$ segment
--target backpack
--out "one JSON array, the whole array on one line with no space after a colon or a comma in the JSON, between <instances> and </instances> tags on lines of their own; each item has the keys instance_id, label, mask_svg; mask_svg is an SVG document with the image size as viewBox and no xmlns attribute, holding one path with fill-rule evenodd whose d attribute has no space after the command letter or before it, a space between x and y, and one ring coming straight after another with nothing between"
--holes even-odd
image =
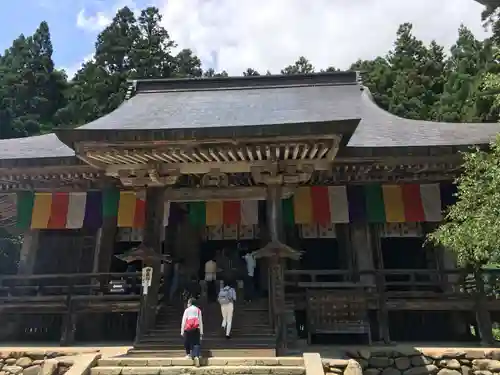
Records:
<instances>
[{"instance_id":1,"label":"backpack","mask_svg":"<svg viewBox=\"0 0 500 375\"><path fill-rule=\"evenodd\" d=\"M233 302L231 296L231 289L229 288L225 288L221 290L220 291L218 297L218 302L222 305L228 304L232 302Z\"/></svg>"},{"instance_id":2,"label":"backpack","mask_svg":"<svg viewBox=\"0 0 500 375\"><path fill-rule=\"evenodd\" d=\"M196 317L192 317L187 319L185 325L184 330L187 331L192 331L200 328L199 319L197 315Z\"/></svg>"}]
</instances>

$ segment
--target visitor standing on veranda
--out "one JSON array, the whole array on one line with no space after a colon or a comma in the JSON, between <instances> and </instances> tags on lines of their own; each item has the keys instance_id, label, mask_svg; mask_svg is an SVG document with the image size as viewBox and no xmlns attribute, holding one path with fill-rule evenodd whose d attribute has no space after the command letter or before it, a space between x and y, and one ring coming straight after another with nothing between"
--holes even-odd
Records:
<instances>
[{"instance_id":1,"label":"visitor standing on veranda","mask_svg":"<svg viewBox=\"0 0 500 375\"><path fill-rule=\"evenodd\" d=\"M199 361L201 353L201 342L203 335L203 324L202 313L199 307L197 307L194 299L190 298L187 303L187 307L184 311L181 326L181 334L184 339L184 345L187 358L191 358L195 361L195 365L199 366Z\"/></svg>"},{"instance_id":2,"label":"visitor standing on veranda","mask_svg":"<svg viewBox=\"0 0 500 375\"><path fill-rule=\"evenodd\" d=\"M217 264L214 258L210 258L205 264L204 271L204 276L207 287L208 300L211 302L215 302L217 295L217 288L216 284L217 276Z\"/></svg>"},{"instance_id":3,"label":"visitor standing on veranda","mask_svg":"<svg viewBox=\"0 0 500 375\"><path fill-rule=\"evenodd\" d=\"M225 332L225 335L228 340L231 336L231 332L234 309L234 304L236 300L236 292L232 285L225 282L225 286L221 289L218 295L218 301L220 305L221 309L222 319L222 328Z\"/></svg>"},{"instance_id":4,"label":"visitor standing on veranda","mask_svg":"<svg viewBox=\"0 0 500 375\"><path fill-rule=\"evenodd\" d=\"M253 252L247 251L243 257L246 267L246 274L244 280L244 295L245 301L250 302L252 301L255 295L255 282L254 278L256 265L256 260Z\"/></svg>"}]
</instances>

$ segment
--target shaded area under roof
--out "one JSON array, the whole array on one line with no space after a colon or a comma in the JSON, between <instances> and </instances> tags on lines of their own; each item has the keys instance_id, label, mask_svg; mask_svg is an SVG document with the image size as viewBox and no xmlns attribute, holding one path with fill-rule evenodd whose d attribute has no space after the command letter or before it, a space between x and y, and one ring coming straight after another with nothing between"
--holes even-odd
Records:
<instances>
[{"instance_id":1,"label":"shaded area under roof","mask_svg":"<svg viewBox=\"0 0 500 375\"><path fill-rule=\"evenodd\" d=\"M191 138L208 133L234 132L238 127L246 133L280 125L282 129L296 130L311 123L331 123L354 122L361 121L347 146L352 148L431 146L457 146L488 143L500 130L500 124L483 123L471 124L442 123L404 119L393 115L377 106L372 100L369 92L358 84L354 72L339 73L322 73L303 76L259 77L167 80L147 80L134 82L137 93L111 113L77 129L60 131L61 136L72 133L79 133L78 138L85 138L87 133L91 138L106 139L106 135L139 131L151 133L156 130ZM55 134L16 139L0 140L0 159L18 159L71 158L75 152L59 140Z\"/></svg>"}]
</instances>

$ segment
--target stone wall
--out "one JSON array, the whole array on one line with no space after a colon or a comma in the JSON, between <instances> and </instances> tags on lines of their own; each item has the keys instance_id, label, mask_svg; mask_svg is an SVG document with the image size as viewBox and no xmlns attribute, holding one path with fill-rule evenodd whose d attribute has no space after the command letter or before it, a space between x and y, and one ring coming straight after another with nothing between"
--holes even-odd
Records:
<instances>
[{"instance_id":1,"label":"stone wall","mask_svg":"<svg viewBox=\"0 0 500 375\"><path fill-rule=\"evenodd\" d=\"M349 351L345 354L351 360L323 360L325 374L332 375L426 375L496 375L500 373L500 350L483 350L479 349L459 350L446 350L420 351L416 349L396 350L382 349L384 350L369 350Z\"/></svg>"},{"instance_id":2,"label":"stone wall","mask_svg":"<svg viewBox=\"0 0 500 375\"><path fill-rule=\"evenodd\" d=\"M64 375L70 368L73 364L73 360L69 358L77 353L50 351L28 351L24 352L20 351L7 351L5 352L0 352L0 375Z\"/></svg>"}]
</instances>

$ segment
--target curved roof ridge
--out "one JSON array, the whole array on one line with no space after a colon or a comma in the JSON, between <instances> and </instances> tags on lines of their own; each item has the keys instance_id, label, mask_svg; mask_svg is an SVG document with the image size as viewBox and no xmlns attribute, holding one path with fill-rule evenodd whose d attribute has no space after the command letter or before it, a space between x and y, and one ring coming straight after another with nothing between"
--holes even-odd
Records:
<instances>
[{"instance_id":1,"label":"curved roof ridge","mask_svg":"<svg viewBox=\"0 0 500 375\"><path fill-rule=\"evenodd\" d=\"M388 116L394 117L396 119L402 120L410 122L422 123L437 124L476 124L489 124L487 123L483 123L455 122L431 121L433 120L421 120L411 119L399 116L392 113L378 105L373 96L369 88L363 85L362 87L363 95L368 99L370 104L375 108L383 113ZM489 123L492 124L497 124L495 123Z\"/></svg>"},{"instance_id":2,"label":"curved roof ridge","mask_svg":"<svg viewBox=\"0 0 500 375\"><path fill-rule=\"evenodd\" d=\"M361 121L348 146L355 147L381 147L446 146L485 144L489 143L500 131L500 123L455 123L408 119L395 115L380 107L375 101L368 87L362 86L360 106Z\"/></svg>"},{"instance_id":3,"label":"curved roof ridge","mask_svg":"<svg viewBox=\"0 0 500 375\"><path fill-rule=\"evenodd\" d=\"M69 147L59 140L55 133L47 133L49 134L35 135L21 138L5 139L0 139L0 159L12 159L35 158L68 157L76 156L74 150Z\"/></svg>"}]
</instances>

